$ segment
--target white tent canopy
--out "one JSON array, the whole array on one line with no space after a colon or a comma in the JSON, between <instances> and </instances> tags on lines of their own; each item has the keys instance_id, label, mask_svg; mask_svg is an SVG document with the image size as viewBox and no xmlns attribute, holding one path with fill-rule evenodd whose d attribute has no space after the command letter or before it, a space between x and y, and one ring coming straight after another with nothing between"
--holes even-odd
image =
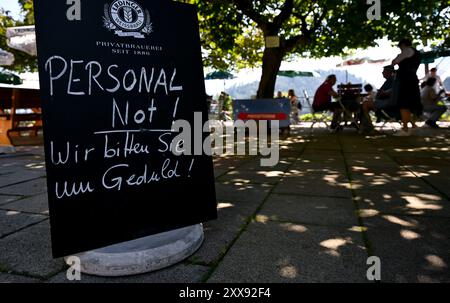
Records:
<instances>
[{"instance_id":1,"label":"white tent canopy","mask_svg":"<svg viewBox=\"0 0 450 303\"><path fill-rule=\"evenodd\" d=\"M13 64L14 62L14 56L13 54L8 52L1 49L0 50L0 66L8 66Z\"/></svg>"},{"instance_id":2,"label":"white tent canopy","mask_svg":"<svg viewBox=\"0 0 450 303\"><path fill-rule=\"evenodd\" d=\"M16 49L27 53L34 56L37 54L36 45L35 26L22 26L20 27L15 27L7 28L6 35L8 39L6 44L11 48Z\"/></svg>"}]
</instances>

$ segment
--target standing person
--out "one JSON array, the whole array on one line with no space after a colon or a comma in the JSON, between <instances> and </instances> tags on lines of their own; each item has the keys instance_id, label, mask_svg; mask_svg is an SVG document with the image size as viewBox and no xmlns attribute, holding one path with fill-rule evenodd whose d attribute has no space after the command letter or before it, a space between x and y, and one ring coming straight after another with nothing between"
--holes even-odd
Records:
<instances>
[{"instance_id":1,"label":"standing person","mask_svg":"<svg viewBox=\"0 0 450 303\"><path fill-rule=\"evenodd\" d=\"M283 93L280 91L278 91L277 94L276 99L280 99L284 98Z\"/></svg>"},{"instance_id":2,"label":"standing person","mask_svg":"<svg viewBox=\"0 0 450 303\"><path fill-rule=\"evenodd\" d=\"M421 93L423 108L424 106L424 111L430 113L430 117L425 123L430 127L435 128L439 128L436 122L438 121L443 114L447 111L447 107L444 105L439 105L438 102L440 100L441 96L434 91L435 84L437 80L434 78L430 78L426 81L426 85L423 89Z\"/></svg>"},{"instance_id":3,"label":"standing person","mask_svg":"<svg viewBox=\"0 0 450 303\"><path fill-rule=\"evenodd\" d=\"M417 75L417 71L421 63L421 55L416 49L412 47L412 42L408 39L403 39L398 43L398 47L401 49L401 53L392 61L392 65L398 65L399 66L396 77L394 87L394 94L397 105L400 109L403 127L400 131L395 134L397 136L408 136L411 134L408 127L408 123L411 122L413 128L417 127L411 117L412 112L413 113L419 116L422 112L421 95L420 96L419 81Z\"/></svg>"},{"instance_id":4,"label":"standing person","mask_svg":"<svg viewBox=\"0 0 450 303\"><path fill-rule=\"evenodd\" d=\"M332 102L332 97L338 98L339 95L333 88L337 81L336 76L332 74L327 77L324 83L320 85L316 91L314 96L314 100L312 106L314 112L321 112L329 110L333 112L333 118L331 124L331 129L336 130L339 125L339 120L342 113L342 110L338 102Z\"/></svg>"},{"instance_id":5,"label":"standing person","mask_svg":"<svg viewBox=\"0 0 450 303\"><path fill-rule=\"evenodd\" d=\"M298 99L293 89L290 89L288 92L288 98L290 102L291 108L291 118L293 122L294 126L295 125L299 123L299 114Z\"/></svg>"}]
</instances>

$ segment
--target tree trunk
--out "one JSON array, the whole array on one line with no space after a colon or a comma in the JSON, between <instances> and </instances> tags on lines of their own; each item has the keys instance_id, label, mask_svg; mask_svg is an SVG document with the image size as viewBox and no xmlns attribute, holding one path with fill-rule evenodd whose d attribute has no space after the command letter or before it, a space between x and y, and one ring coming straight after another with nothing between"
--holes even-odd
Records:
<instances>
[{"instance_id":1,"label":"tree trunk","mask_svg":"<svg viewBox=\"0 0 450 303\"><path fill-rule=\"evenodd\" d=\"M277 76L284 56L284 50L280 47L278 48L265 48L263 59L262 74L257 94L257 98L274 98L274 93Z\"/></svg>"}]
</instances>

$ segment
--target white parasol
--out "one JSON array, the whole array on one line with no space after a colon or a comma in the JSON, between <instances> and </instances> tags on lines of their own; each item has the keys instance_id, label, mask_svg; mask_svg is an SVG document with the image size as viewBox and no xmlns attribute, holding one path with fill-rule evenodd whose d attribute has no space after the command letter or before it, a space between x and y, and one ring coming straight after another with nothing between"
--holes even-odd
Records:
<instances>
[{"instance_id":1,"label":"white parasol","mask_svg":"<svg viewBox=\"0 0 450 303\"><path fill-rule=\"evenodd\" d=\"M7 44L10 48L16 49L27 53L35 57L37 53L36 49L36 45L35 26L22 26L20 27L15 27L7 28L6 36L8 37Z\"/></svg>"},{"instance_id":2,"label":"white parasol","mask_svg":"<svg viewBox=\"0 0 450 303\"><path fill-rule=\"evenodd\" d=\"M0 50L0 66L8 66L13 64L14 62L14 56L13 54L8 52L1 49Z\"/></svg>"}]
</instances>

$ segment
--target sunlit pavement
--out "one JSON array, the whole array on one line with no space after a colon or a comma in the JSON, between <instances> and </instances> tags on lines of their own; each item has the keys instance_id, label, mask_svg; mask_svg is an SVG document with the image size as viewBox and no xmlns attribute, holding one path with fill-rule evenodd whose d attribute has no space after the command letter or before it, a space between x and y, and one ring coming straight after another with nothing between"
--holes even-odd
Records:
<instances>
[{"instance_id":1,"label":"sunlit pavement","mask_svg":"<svg viewBox=\"0 0 450 303\"><path fill-rule=\"evenodd\" d=\"M337 134L331 133L325 129L304 124L294 127L291 137L282 141L279 164L269 168L260 166L259 158L254 156L224 156L214 158L219 219L205 224L205 243L195 254L180 264L152 273L131 277L105 278L82 275L82 282L369 282L366 277L368 256L378 256L381 261L381 282L450 282L450 174L449 129L434 130L421 128L408 137L392 137L392 130L399 125L388 125L381 135L370 137L359 136L353 128ZM0 282L67 282L66 275L67 268L62 259L51 259L44 161L42 147L20 147L15 154L0 155Z\"/></svg>"}]
</instances>

